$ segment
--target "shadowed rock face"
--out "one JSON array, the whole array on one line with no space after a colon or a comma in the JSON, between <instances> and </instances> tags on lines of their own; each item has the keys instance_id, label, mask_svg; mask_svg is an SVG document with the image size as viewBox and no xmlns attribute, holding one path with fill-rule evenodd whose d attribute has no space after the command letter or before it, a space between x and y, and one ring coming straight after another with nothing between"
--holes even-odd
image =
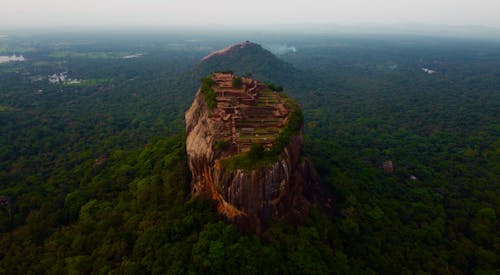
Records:
<instances>
[{"instance_id":1,"label":"shadowed rock face","mask_svg":"<svg viewBox=\"0 0 500 275\"><path fill-rule=\"evenodd\" d=\"M203 196L211 199L216 203L218 212L224 217L245 229L258 233L263 232L274 218L284 218L291 222L300 222L309 212L312 202L316 202L320 192L318 178L310 161L302 156L303 142L302 131L291 137L287 146L283 149L275 163L252 169L226 169L223 160L242 153L236 149L238 140L233 131L233 135L226 138L233 138L233 145L222 149L217 149L216 141L225 135L220 134L221 117L217 115L222 106L226 107L227 100L217 97L218 108L209 110L203 94L199 89L191 106L185 115L187 136L186 141L189 168L192 174L191 190L193 196ZM252 128L259 131L257 124Z\"/></svg>"}]
</instances>

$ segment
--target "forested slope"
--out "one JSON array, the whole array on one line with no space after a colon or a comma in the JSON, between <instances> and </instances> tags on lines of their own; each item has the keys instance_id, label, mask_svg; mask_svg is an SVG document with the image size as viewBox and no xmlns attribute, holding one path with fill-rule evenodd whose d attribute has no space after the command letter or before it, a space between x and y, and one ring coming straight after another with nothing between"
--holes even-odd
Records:
<instances>
[{"instance_id":1,"label":"forested slope","mask_svg":"<svg viewBox=\"0 0 500 275\"><path fill-rule=\"evenodd\" d=\"M330 220L316 210L302 226L292 227L279 221L261 238L237 231L233 226L219 220L208 202L189 199L182 117L199 85L185 80L195 78L198 59L210 51L200 47L159 49L160 46L112 45L107 44L64 46L44 40L0 43L7 55L9 47L25 50L26 62L0 64L0 274L49 273L216 273L313 274L380 273L493 274L498 271L499 240L498 233L500 154L499 106L500 102L500 51L498 45L479 42L420 40L408 45L408 38L372 39L326 38L316 39L296 40L298 52L280 57L300 70L315 75L307 89L296 89L294 95L304 111L307 154L312 158L324 183L334 188L336 216ZM47 82L47 76L65 71L71 78L84 80L77 84ZM394 173L383 173L382 162L392 160ZM145 52L143 57L131 59L119 58L137 51ZM272 79L276 84L294 86L285 79ZM425 73L422 68L436 70L434 74Z\"/></svg>"}]
</instances>

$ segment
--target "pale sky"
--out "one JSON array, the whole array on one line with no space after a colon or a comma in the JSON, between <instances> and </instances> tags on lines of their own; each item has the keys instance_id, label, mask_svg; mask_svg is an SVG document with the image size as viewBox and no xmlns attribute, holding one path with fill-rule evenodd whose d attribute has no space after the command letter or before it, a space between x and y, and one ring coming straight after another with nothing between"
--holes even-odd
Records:
<instances>
[{"instance_id":1,"label":"pale sky","mask_svg":"<svg viewBox=\"0 0 500 275\"><path fill-rule=\"evenodd\" d=\"M359 24L382 24L405 23L459 25L474 25L500 28L500 0L304 0L206 0L202 1L186 0L0 0L0 27L20 26L29 27L56 26L64 27L75 26L106 26L110 27L121 26L204 26L212 24L234 26L243 26L297 23L313 23L346 25Z\"/></svg>"}]
</instances>

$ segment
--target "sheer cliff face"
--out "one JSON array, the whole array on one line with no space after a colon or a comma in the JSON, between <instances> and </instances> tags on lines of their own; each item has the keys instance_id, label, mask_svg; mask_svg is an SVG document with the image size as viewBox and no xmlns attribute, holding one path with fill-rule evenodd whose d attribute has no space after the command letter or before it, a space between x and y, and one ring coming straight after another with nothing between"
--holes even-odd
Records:
<instances>
[{"instance_id":1,"label":"sheer cliff face","mask_svg":"<svg viewBox=\"0 0 500 275\"><path fill-rule=\"evenodd\" d=\"M235 151L230 148L219 149L215 144L221 137L220 130L223 124L223 120L218 118L218 113L221 108L209 109L202 92L198 91L191 106L185 115L187 135L186 143L189 167L192 174L192 180L191 187L193 196L203 196L211 199L216 203L218 212L229 220L246 229L259 233L266 229L273 218L284 218L293 222L297 222L307 215L311 205L311 201L318 189L318 182L311 163L302 156L303 139L301 133L292 136L288 144L279 155L275 163L252 169L226 169L223 160L242 152ZM235 137L237 130L233 128L231 136L235 139L233 149L239 141ZM256 133L260 130L252 128ZM240 116L245 116L242 110L243 115L237 112Z\"/></svg>"}]
</instances>

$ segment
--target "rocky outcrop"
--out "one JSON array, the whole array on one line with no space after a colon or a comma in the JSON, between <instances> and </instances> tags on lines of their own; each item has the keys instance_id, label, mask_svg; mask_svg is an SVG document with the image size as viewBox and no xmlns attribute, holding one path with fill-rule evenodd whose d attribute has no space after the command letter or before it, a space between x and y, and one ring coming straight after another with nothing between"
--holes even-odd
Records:
<instances>
[{"instance_id":1,"label":"rocky outcrop","mask_svg":"<svg viewBox=\"0 0 500 275\"><path fill-rule=\"evenodd\" d=\"M185 115L187 136L186 141L189 168L192 174L191 190L193 196L203 196L211 199L216 203L218 212L224 217L242 227L258 233L263 232L274 218L283 218L292 222L299 222L308 214L312 204L319 194L319 181L311 162L302 155L303 143L302 131L290 138L287 146L283 149L275 163L252 169L229 169L225 167L224 160L238 153L225 148L221 149L216 146L216 133L219 127L217 120L213 117L215 111L209 109L204 96L200 89L196 94L194 101Z\"/></svg>"},{"instance_id":2,"label":"rocky outcrop","mask_svg":"<svg viewBox=\"0 0 500 275\"><path fill-rule=\"evenodd\" d=\"M231 71L239 75L245 75L250 74L255 78L261 81L278 83L284 86L288 93L296 97L300 95L305 91L315 90L317 88L316 81L320 81L316 76L308 72L300 70L289 63L274 55L269 51L257 43L246 41L213 52L202 58L200 63L192 74L196 75L196 80L209 74L216 71Z\"/></svg>"}]
</instances>

